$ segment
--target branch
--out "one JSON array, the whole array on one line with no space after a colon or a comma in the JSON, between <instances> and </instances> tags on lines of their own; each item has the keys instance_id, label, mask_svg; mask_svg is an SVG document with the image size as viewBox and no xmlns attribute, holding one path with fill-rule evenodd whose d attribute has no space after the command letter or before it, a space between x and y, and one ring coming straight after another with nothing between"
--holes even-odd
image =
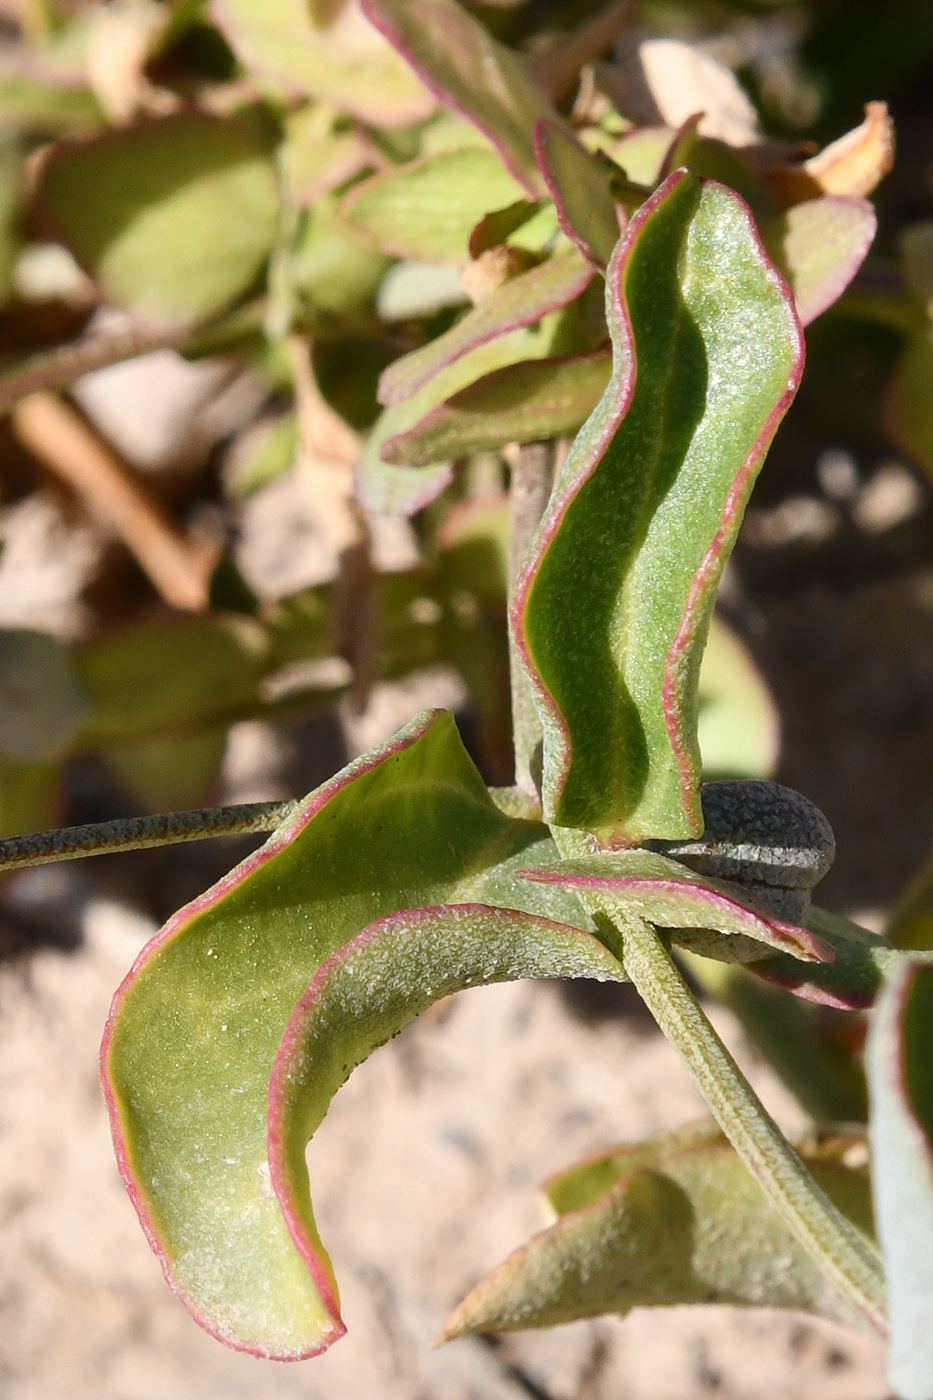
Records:
<instances>
[{"instance_id":1,"label":"branch","mask_svg":"<svg viewBox=\"0 0 933 1400\"><path fill-rule=\"evenodd\" d=\"M293 813L298 803L290 801L246 804L124 819L28 834L0 841L0 871L116 852L157 847L214 837L272 832Z\"/></svg>"}]
</instances>

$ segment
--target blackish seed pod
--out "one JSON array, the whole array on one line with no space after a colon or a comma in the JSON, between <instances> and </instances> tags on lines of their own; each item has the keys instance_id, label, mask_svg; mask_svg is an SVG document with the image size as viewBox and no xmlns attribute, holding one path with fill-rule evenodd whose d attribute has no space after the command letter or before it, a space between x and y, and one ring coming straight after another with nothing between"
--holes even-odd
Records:
<instances>
[{"instance_id":1,"label":"blackish seed pod","mask_svg":"<svg viewBox=\"0 0 933 1400\"><path fill-rule=\"evenodd\" d=\"M809 893L830 869L835 853L835 841L829 822L814 804L794 790L768 780L726 780L705 784L700 792L705 826L703 836L685 841L652 841L646 845L680 862L700 874L733 882L746 888L781 918L803 923L809 909Z\"/></svg>"}]
</instances>

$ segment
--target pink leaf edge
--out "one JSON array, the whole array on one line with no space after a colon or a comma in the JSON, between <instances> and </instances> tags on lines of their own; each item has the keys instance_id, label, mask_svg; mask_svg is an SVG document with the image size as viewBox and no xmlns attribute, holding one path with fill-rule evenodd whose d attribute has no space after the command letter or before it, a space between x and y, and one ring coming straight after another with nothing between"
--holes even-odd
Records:
<instances>
[{"instance_id":1,"label":"pink leaf edge","mask_svg":"<svg viewBox=\"0 0 933 1400\"><path fill-rule=\"evenodd\" d=\"M810 962L831 963L836 959L836 949L806 929L780 920L767 918L726 895L689 881L612 876L587 875L527 869L518 871L518 877L539 883L557 884L567 888L649 895L653 892L675 896L685 891L715 910L740 916L760 931L761 940Z\"/></svg>"}]
</instances>

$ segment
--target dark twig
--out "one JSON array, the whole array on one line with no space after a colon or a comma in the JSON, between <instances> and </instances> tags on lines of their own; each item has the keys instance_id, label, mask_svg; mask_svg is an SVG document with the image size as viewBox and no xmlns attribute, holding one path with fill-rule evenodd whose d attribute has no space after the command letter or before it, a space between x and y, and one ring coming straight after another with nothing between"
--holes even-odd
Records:
<instances>
[{"instance_id":1,"label":"dark twig","mask_svg":"<svg viewBox=\"0 0 933 1400\"><path fill-rule=\"evenodd\" d=\"M0 871L109 853L162 846L214 837L271 832L293 813L298 804L293 800L274 802L256 803L124 819L28 834L0 841Z\"/></svg>"}]
</instances>

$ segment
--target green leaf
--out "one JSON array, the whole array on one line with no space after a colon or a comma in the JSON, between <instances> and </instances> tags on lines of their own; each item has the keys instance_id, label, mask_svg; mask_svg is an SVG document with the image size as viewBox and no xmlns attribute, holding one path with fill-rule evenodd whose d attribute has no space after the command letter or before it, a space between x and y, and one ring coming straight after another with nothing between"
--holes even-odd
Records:
<instances>
[{"instance_id":1,"label":"green leaf","mask_svg":"<svg viewBox=\"0 0 933 1400\"><path fill-rule=\"evenodd\" d=\"M490 299L468 311L450 330L397 360L383 372L379 382L379 401L387 405L409 398L441 370L463 355L502 334L534 324L550 313L561 309L581 295L592 279L593 272L575 251L557 256L505 282Z\"/></svg>"},{"instance_id":2,"label":"green leaf","mask_svg":"<svg viewBox=\"0 0 933 1400\"><path fill-rule=\"evenodd\" d=\"M263 627L246 616L217 614L137 627L89 646L75 656L76 674L92 705L81 729L80 740L87 746L119 746L168 730L186 730L253 696L269 646Z\"/></svg>"},{"instance_id":3,"label":"green leaf","mask_svg":"<svg viewBox=\"0 0 933 1400\"><path fill-rule=\"evenodd\" d=\"M745 502L772 436L798 385L804 355L800 328L781 278L764 256L745 204L724 187L678 171L636 214L609 270L606 307L616 354L611 384L568 455L516 593L512 622L544 727L544 803L549 822L590 831L606 842L685 836L700 831L697 675L719 579L737 533Z\"/></svg>"},{"instance_id":4,"label":"green leaf","mask_svg":"<svg viewBox=\"0 0 933 1400\"><path fill-rule=\"evenodd\" d=\"M59 86L52 83L41 82L23 73L8 72L0 77L0 119L6 125L20 128L29 132L57 137L82 135L99 130L106 125L106 119L94 94L86 87Z\"/></svg>"},{"instance_id":5,"label":"green leaf","mask_svg":"<svg viewBox=\"0 0 933 1400\"><path fill-rule=\"evenodd\" d=\"M895 442L905 453L928 473L933 473L933 321L926 320L913 331L896 367L883 404L885 425Z\"/></svg>"},{"instance_id":6,"label":"green leaf","mask_svg":"<svg viewBox=\"0 0 933 1400\"><path fill-rule=\"evenodd\" d=\"M18 140L8 136L0 140L0 307L7 303L12 293L14 269L23 241L20 220L25 188L24 153Z\"/></svg>"},{"instance_id":7,"label":"green leaf","mask_svg":"<svg viewBox=\"0 0 933 1400\"><path fill-rule=\"evenodd\" d=\"M341 217L354 229L365 234L385 254L423 262L465 262L469 256L469 240L473 229L488 211L513 204L524 193L493 152L482 148L473 148L421 157L408 165L375 175L352 188L342 201Z\"/></svg>"},{"instance_id":8,"label":"green leaf","mask_svg":"<svg viewBox=\"0 0 933 1400\"><path fill-rule=\"evenodd\" d=\"M887 940L895 947L911 950L933 950L933 860L928 854L917 873L899 899L891 915L885 932Z\"/></svg>"},{"instance_id":9,"label":"green leaf","mask_svg":"<svg viewBox=\"0 0 933 1400\"><path fill-rule=\"evenodd\" d=\"M933 221L929 219L908 225L900 232L898 240L904 279L912 296L923 305L928 305L933 299Z\"/></svg>"},{"instance_id":10,"label":"green leaf","mask_svg":"<svg viewBox=\"0 0 933 1400\"><path fill-rule=\"evenodd\" d=\"M852 1325L856 1316L774 1210L740 1158L715 1129L703 1126L596 1157L552 1180L546 1187L548 1201L561 1213L556 1223L518 1249L474 1289L445 1324L444 1339L472 1333L549 1326L606 1313L625 1314L635 1307L713 1302L810 1311ZM844 1165L845 1154L864 1143L858 1136L841 1134L824 1142L800 1143L798 1149L823 1190L863 1232L870 1232L870 1199L867 1172Z\"/></svg>"},{"instance_id":11,"label":"green leaf","mask_svg":"<svg viewBox=\"0 0 933 1400\"><path fill-rule=\"evenodd\" d=\"M0 839L48 829L55 822L60 800L61 784L61 770L58 764L50 762L16 762L10 760L0 751Z\"/></svg>"},{"instance_id":12,"label":"green leaf","mask_svg":"<svg viewBox=\"0 0 933 1400\"><path fill-rule=\"evenodd\" d=\"M314 310L339 315L371 307L391 260L376 249L341 217L337 196L325 196L307 213L292 254L289 270L290 289L306 300Z\"/></svg>"},{"instance_id":13,"label":"green leaf","mask_svg":"<svg viewBox=\"0 0 933 1400\"><path fill-rule=\"evenodd\" d=\"M321 198L372 167L373 151L357 128L348 129L327 105L309 103L288 114L283 122L284 136L278 152L280 164L288 189L291 202L298 208L308 208Z\"/></svg>"},{"instance_id":14,"label":"green leaf","mask_svg":"<svg viewBox=\"0 0 933 1400\"><path fill-rule=\"evenodd\" d=\"M586 257L604 270L620 237L620 226L612 194L610 170L591 154L559 123L542 119L535 127L535 143L537 160L557 210L561 228Z\"/></svg>"},{"instance_id":15,"label":"green leaf","mask_svg":"<svg viewBox=\"0 0 933 1400\"><path fill-rule=\"evenodd\" d=\"M700 669L698 735L704 779L728 777L768 778L776 767L780 745L780 716L765 682L744 644L718 616L714 614Z\"/></svg>"},{"instance_id":16,"label":"green leaf","mask_svg":"<svg viewBox=\"0 0 933 1400\"><path fill-rule=\"evenodd\" d=\"M507 818L495 807L465 751L450 714L429 711L311 795L262 848L171 920L143 953L115 998L102 1049L102 1069L118 1157L132 1199L169 1280L200 1322L224 1341L260 1355L292 1358L317 1352L341 1334L327 1262L310 1259L289 1235L290 1203L277 1201L267 1168L267 1102L270 1078L292 1011L323 963L375 921L437 902L503 905L520 915L480 920L481 934L468 918L461 938L435 939L433 922L409 942L396 920L383 935L370 933L356 943L360 958L337 957L313 986L337 988L327 999L328 1017L342 1004L347 1016L328 1043L349 1045L340 1062L340 1078L371 1047L366 1034L384 1038L379 999L391 997L402 1018L426 989L426 1005L450 972L463 981L560 963L547 949L564 949L562 968L620 977L621 969L593 938L549 928L540 932L519 916L541 911L540 891L515 877L515 868L555 850L541 825ZM586 929L587 918L572 898L547 905L552 918ZM362 1003L346 999L346 983L357 966ZM283 1107L289 1085L279 1082L273 1099ZM457 962L458 941L469 951L466 962Z\"/></svg>"},{"instance_id":17,"label":"green leaf","mask_svg":"<svg viewBox=\"0 0 933 1400\"><path fill-rule=\"evenodd\" d=\"M778 217L763 224L761 230L762 240L769 255L788 280L802 325L806 326L837 300L852 280L864 260L876 233L877 219L872 201L857 197L826 196L796 204Z\"/></svg>"},{"instance_id":18,"label":"green leaf","mask_svg":"<svg viewBox=\"0 0 933 1400\"><path fill-rule=\"evenodd\" d=\"M584 977L620 981L621 967L594 937L559 924L477 904L464 904L397 913L372 924L325 964L294 1012L275 1063L269 1093L269 1166L272 1183L295 1245L319 1287L334 1327L341 1327L331 1268L314 1223L305 1153L307 1143L323 1119L332 1098L354 1067L436 1000L467 987L523 978Z\"/></svg>"},{"instance_id":19,"label":"green leaf","mask_svg":"<svg viewBox=\"0 0 933 1400\"><path fill-rule=\"evenodd\" d=\"M363 10L446 106L473 123L497 149L509 171L533 199L548 193L536 163L534 148L534 123L540 118L559 119L542 91L536 86L520 56L495 40L488 31L453 0L363 0Z\"/></svg>"},{"instance_id":20,"label":"green leaf","mask_svg":"<svg viewBox=\"0 0 933 1400\"><path fill-rule=\"evenodd\" d=\"M246 69L290 95L305 95L327 102L367 123L383 129L400 129L427 117L436 105L430 93L378 32L362 19L355 5L349 5L331 26L314 26L307 0L263 0L260 6L252 0L210 0L211 17Z\"/></svg>"},{"instance_id":21,"label":"green leaf","mask_svg":"<svg viewBox=\"0 0 933 1400\"><path fill-rule=\"evenodd\" d=\"M113 131L86 143L55 146L44 169L38 204L52 230L99 283L106 297L141 314L168 321L185 321L212 315L249 289L272 248L276 236L279 202L275 169L265 149L244 125L205 116L182 114Z\"/></svg>"},{"instance_id":22,"label":"green leaf","mask_svg":"<svg viewBox=\"0 0 933 1400\"><path fill-rule=\"evenodd\" d=\"M890 981L876 1004L868 1040L867 1063L870 1097L870 1133L875 1206L890 1298L890 1383L900 1400L929 1400L933 1393L933 1331L929 1325L933 1306L933 1041L933 967L907 962Z\"/></svg>"},{"instance_id":23,"label":"green leaf","mask_svg":"<svg viewBox=\"0 0 933 1400\"><path fill-rule=\"evenodd\" d=\"M107 763L146 810L153 812L178 811L199 807L207 800L218 777L226 746L227 728L213 728L189 735L152 738L130 746L111 749L106 754Z\"/></svg>"},{"instance_id":24,"label":"green leaf","mask_svg":"<svg viewBox=\"0 0 933 1400\"><path fill-rule=\"evenodd\" d=\"M673 940L693 947L695 941L685 936L691 930L712 930L727 936L726 945L709 944L707 951L724 955L726 960L748 961L761 955L760 943L808 962L832 962L834 949L806 930L775 918L739 886L695 874L677 862L650 851L636 850L583 856L520 872L523 878L540 883L552 883L580 893L589 904L597 903L611 918L624 924L626 913L636 914L669 931ZM734 940L739 946L730 953L729 942Z\"/></svg>"},{"instance_id":25,"label":"green leaf","mask_svg":"<svg viewBox=\"0 0 933 1400\"><path fill-rule=\"evenodd\" d=\"M645 127L631 132L617 139L608 138L600 131L583 132L582 139L605 151L619 167L630 182L647 190L653 189L661 181L666 161L677 133L669 127Z\"/></svg>"},{"instance_id":26,"label":"green leaf","mask_svg":"<svg viewBox=\"0 0 933 1400\"><path fill-rule=\"evenodd\" d=\"M11 761L48 760L64 756L88 709L87 697L76 679L65 648L56 638L44 632L13 629L0 629L0 755Z\"/></svg>"},{"instance_id":27,"label":"green leaf","mask_svg":"<svg viewBox=\"0 0 933 1400\"><path fill-rule=\"evenodd\" d=\"M569 309L546 316L538 325L505 333L464 354L433 377L411 397L384 410L373 429L357 467L357 494L366 508L383 514L413 514L434 500L452 480L452 468L447 461L430 461L423 466L390 464L382 455L388 444L418 424L440 403L494 370L530 359L543 359L561 351L577 331Z\"/></svg>"},{"instance_id":28,"label":"green leaf","mask_svg":"<svg viewBox=\"0 0 933 1400\"><path fill-rule=\"evenodd\" d=\"M253 425L224 464L224 486L227 499L242 500L290 469L295 460L298 446L298 431L295 413L286 413L273 419L261 420Z\"/></svg>"},{"instance_id":29,"label":"green leaf","mask_svg":"<svg viewBox=\"0 0 933 1400\"><path fill-rule=\"evenodd\" d=\"M383 448L384 457L416 466L443 458L455 458L517 442L537 441L575 432L591 413L604 391L611 371L611 358L607 350L592 353L516 363L492 372L445 400L409 429L389 437Z\"/></svg>"}]
</instances>

